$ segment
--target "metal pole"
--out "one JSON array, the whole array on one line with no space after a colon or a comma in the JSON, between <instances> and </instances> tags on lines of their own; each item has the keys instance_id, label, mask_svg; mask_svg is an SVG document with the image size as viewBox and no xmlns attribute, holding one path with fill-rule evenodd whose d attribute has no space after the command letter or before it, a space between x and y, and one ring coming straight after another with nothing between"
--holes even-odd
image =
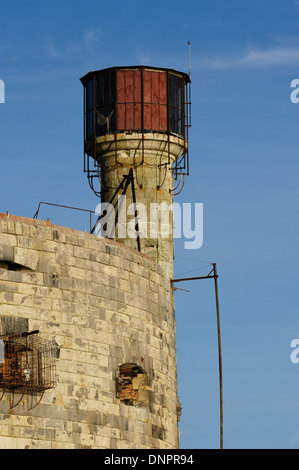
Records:
<instances>
[{"instance_id":1,"label":"metal pole","mask_svg":"<svg viewBox=\"0 0 299 470\"><path fill-rule=\"evenodd\" d=\"M191 46L191 42L189 39L188 43L189 57L189 78L191 78L191 50L190 52Z\"/></svg>"},{"instance_id":2,"label":"metal pole","mask_svg":"<svg viewBox=\"0 0 299 470\"><path fill-rule=\"evenodd\" d=\"M131 167L129 174L130 180L131 178L132 192L133 202L135 210L135 228L137 236L137 243L138 251L141 252L140 238L139 231L138 214L136 202L135 188L134 181L134 177L133 170Z\"/></svg>"},{"instance_id":3,"label":"metal pole","mask_svg":"<svg viewBox=\"0 0 299 470\"><path fill-rule=\"evenodd\" d=\"M212 279L214 278L214 274L213 276L211 275L206 275L208 276L192 277L188 278L176 279L171 280L172 283L180 282L185 281L197 280L208 279Z\"/></svg>"},{"instance_id":4,"label":"metal pole","mask_svg":"<svg viewBox=\"0 0 299 470\"><path fill-rule=\"evenodd\" d=\"M215 293L216 303L217 323L218 345L219 370L219 376L220 398L220 449L223 449L223 395L222 372L222 359L221 344L220 321L219 305L218 290L218 281L217 283L218 276L217 272L216 263L212 263L213 268L211 272L206 276L194 277L177 279L173 279L171 282L172 284L178 282L195 280L208 279L214 279Z\"/></svg>"},{"instance_id":5,"label":"metal pole","mask_svg":"<svg viewBox=\"0 0 299 470\"><path fill-rule=\"evenodd\" d=\"M218 277L217 272L216 263L213 263L214 278L215 292L216 303L217 321L218 343L218 347L219 369L219 374L220 396L220 448L223 449L223 403L222 382L222 361L221 344L220 321L219 305L218 292L218 286L217 279Z\"/></svg>"}]
</instances>

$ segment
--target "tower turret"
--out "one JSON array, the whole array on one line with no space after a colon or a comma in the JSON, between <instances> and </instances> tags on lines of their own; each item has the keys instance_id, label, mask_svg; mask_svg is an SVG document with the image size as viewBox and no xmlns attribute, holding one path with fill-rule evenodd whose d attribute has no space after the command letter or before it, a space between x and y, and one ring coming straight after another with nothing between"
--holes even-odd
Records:
<instances>
[{"instance_id":1,"label":"tower turret","mask_svg":"<svg viewBox=\"0 0 299 470\"><path fill-rule=\"evenodd\" d=\"M1 427L0 448L63 448L134 449L174 449L179 447L179 422L181 407L178 396L176 351L173 277L173 221L171 210L173 196L188 173L189 75L172 70L141 66L137 67L117 67L91 72L81 79L84 89L84 167L91 187L105 205L109 218L101 212L92 233L55 225L49 220L31 219L8 213L0 215L0 403ZM114 212L115 231L110 228L110 209ZM105 236L95 237L100 221ZM110 237L124 243L116 243Z\"/></svg>"},{"instance_id":2,"label":"tower turret","mask_svg":"<svg viewBox=\"0 0 299 470\"><path fill-rule=\"evenodd\" d=\"M185 176L189 172L188 163L189 91L190 78L187 74L168 69L143 66L116 67L90 72L81 79L84 89L84 170L87 174L90 185L96 194L101 197L101 203L111 203L115 208L113 215L117 223L112 233L106 232L106 236L113 238L141 251L153 258L166 268L167 272L172 276L173 254L173 216L172 212L173 194L183 181Z\"/></svg>"}]
</instances>

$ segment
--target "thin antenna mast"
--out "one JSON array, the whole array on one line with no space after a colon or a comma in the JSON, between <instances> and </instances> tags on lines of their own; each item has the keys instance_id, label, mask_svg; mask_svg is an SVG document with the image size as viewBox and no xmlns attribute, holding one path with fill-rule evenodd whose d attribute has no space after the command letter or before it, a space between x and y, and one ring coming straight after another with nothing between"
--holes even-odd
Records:
<instances>
[{"instance_id":1,"label":"thin antenna mast","mask_svg":"<svg viewBox=\"0 0 299 470\"><path fill-rule=\"evenodd\" d=\"M188 93L188 126L191 127L191 42L189 39L188 43L189 57L189 76Z\"/></svg>"},{"instance_id":2,"label":"thin antenna mast","mask_svg":"<svg viewBox=\"0 0 299 470\"><path fill-rule=\"evenodd\" d=\"M189 77L191 80L191 42L189 39L188 43L189 55Z\"/></svg>"}]
</instances>

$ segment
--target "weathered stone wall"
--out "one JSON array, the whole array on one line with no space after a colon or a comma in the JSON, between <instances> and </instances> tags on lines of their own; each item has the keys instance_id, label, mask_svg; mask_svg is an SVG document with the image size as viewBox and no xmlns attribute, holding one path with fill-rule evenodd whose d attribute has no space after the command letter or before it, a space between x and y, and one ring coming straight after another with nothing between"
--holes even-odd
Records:
<instances>
[{"instance_id":1,"label":"weathered stone wall","mask_svg":"<svg viewBox=\"0 0 299 470\"><path fill-rule=\"evenodd\" d=\"M0 403L0 448L141 448L178 448L176 355L173 295L170 279L166 279L161 268L155 261L121 244L71 229L52 225L48 222L0 214L0 316L2 328L19 322L30 330L38 329L40 333L56 344L58 353L56 360L57 384L55 388L46 391L40 404L28 411L25 396L17 406L11 409L9 391L6 390ZM147 386L143 401L132 406L121 403L117 391L117 377L122 364L135 364L145 372Z\"/></svg>"},{"instance_id":2,"label":"weathered stone wall","mask_svg":"<svg viewBox=\"0 0 299 470\"><path fill-rule=\"evenodd\" d=\"M121 182L124 175L128 175L130 170L133 171L140 237L141 251L157 261L169 276L173 277L174 244L173 235L173 213L170 209L173 203L173 188L178 185L174 181L171 168L175 162L182 154L186 150L187 142L178 136L170 136L160 133L149 133L143 134L135 132L131 133L117 133L117 140L114 134L107 135L97 138L97 156L101 169L102 186L101 201L106 203L110 201ZM131 206L130 223L119 215L117 226L115 232L115 239L131 247L136 248L136 235L133 217L134 211ZM133 203L132 190L130 186L126 193L126 210ZM123 233L119 235L120 228Z\"/></svg>"}]
</instances>

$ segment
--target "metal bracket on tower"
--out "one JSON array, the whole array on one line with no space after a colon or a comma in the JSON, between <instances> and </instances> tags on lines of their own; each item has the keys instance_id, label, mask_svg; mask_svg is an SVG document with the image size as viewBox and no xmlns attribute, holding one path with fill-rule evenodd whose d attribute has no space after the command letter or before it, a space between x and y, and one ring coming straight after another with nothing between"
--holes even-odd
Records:
<instances>
[{"instance_id":1,"label":"metal bracket on tower","mask_svg":"<svg viewBox=\"0 0 299 470\"><path fill-rule=\"evenodd\" d=\"M118 205L119 201L117 197L120 190L122 189L121 197L125 195L130 184L132 189L132 195L135 212L135 227L138 251L141 252L141 248L139 231L139 227L137 211L136 200L134 177L133 168L130 168L128 175L124 175L122 180L109 202L111 204L117 209L115 220L115 226L118 221ZM97 227L101 220L105 216L102 213L98 218L94 226L91 230L91 233L94 233Z\"/></svg>"}]
</instances>

